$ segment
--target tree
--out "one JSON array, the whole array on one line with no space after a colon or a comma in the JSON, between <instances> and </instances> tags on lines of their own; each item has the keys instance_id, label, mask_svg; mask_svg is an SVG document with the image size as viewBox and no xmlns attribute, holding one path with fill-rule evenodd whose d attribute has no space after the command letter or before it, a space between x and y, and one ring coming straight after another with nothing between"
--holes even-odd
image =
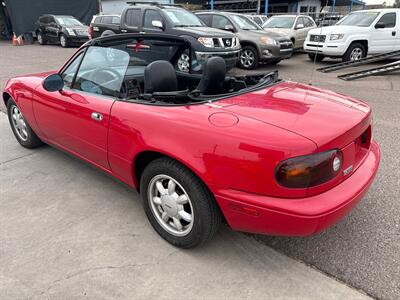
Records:
<instances>
[{"instance_id":1,"label":"tree","mask_svg":"<svg viewBox=\"0 0 400 300\"><path fill-rule=\"evenodd\" d=\"M395 0L394 4L393 5L394 8L400 8L400 0Z\"/></svg>"}]
</instances>

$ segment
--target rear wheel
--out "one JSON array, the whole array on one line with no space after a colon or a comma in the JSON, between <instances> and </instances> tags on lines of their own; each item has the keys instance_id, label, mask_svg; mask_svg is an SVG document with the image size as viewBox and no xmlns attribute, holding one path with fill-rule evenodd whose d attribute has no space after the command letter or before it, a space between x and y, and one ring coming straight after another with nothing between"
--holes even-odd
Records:
<instances>
[{"instance_id":1,"label":"rear wheel","mask_svg":"<svg viewBox=\"0 0 400 300\"><path fill-rule=\"evenodd\" d=\"M344 61L357 61L365 57L366 55L366 50L363 44L359 43L354 43L350 45L342 59Z\"/></svg>"},{"instance_id":2,"label":"rear wheel","mask_svg":"<svg viewBox=\"0 0 400 300\"><path fill-rule=\"evenodd\" d=\"M30 148L35 148L43 144L42 142L33 131L24 117L22 113L13 100L9 99L7 103L7 110L9 122L13 132L17 140L23 147Z\"/></svg>"},{"instance_id":3,"label":"rear wheel","mask_svg":"<svg viewBox=\"0 0 400 300\"><path fill-rule=\"evenodd\" d=\"M145 169L141 177L140 186L141 195L146 214L151 224L158 234L167 241L175 246L185 248L192 248L200 245L211 239L215 234L221 222L221 214L217 205L212 195L198 177L180 163L168 158L159 158L150 163Z\"/></svg>"},{"instance_id":4,"label":"rear wheel","mask_svg":"<svg viewBox=\"0 0 400 300\"><path fill-rule=\"evenodd\" d=\"M63 34L61 34L59 38L61 46L64 48L70 47L69 46L69 42L67 37Z\"/></svg>"},{"instance_id":5,"label":"rear wheel","mask_svg":"<svg viewBox=\"0 0 400 300\"><path fill-rule=\"evenodd\" d=\"M321 54L313 53L309 53L308 55L310 59L310 60L320 62L325 58L325 56Z\"/></svg>"},{"instance_id":6,"label":"rear wheel","mask_svg":"<svg viewBox=\"0 0 400 300\"><path fill-rule=\"evenodd\" d=\"M258 67L259 61L258 53L255 47L251 46L244 46L242 49L238 63L240 68L248 70L250 70L254 69Z\"/></svg>"},{"instance_id":7,"label":"rear wheel","mask_svg":"<svg viewBox=\"0 0 400 300\"><path fill-rule=\"evenodd\" d=\"M38 42L40 45L44 45L48 43L47 42L44 37L42 33L40 32L37 33L37 38Z\"/></svg>"}]
</instances>

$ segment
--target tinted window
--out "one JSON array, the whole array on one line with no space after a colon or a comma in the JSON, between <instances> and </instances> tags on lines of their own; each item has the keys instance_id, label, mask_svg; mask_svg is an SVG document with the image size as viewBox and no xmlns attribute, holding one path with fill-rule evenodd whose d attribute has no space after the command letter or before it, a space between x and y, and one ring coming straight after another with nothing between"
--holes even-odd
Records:
<instances>
[{"instance_id":1,"label":"tinted window","mask_svg":"<svg viewBox=\"0 0 400 300\"><path fill-rule=\"evenodd\" d=\"M206 25L212 27L212 16L210 15L200 14L202 15L197 15Z\"/></svg>"},{"instance_id":2,"label":"tinted window","mask_svg":"<svg viewBox=\"0 0 400 300\"><path fill-rule=\"evenodd\" d=\"M111 24L112 22L112 17L110 16L103 16L101 22L102 23L107 24Z\"/></svg>"},{"instance_id":3,"label":"tinted window","mask_svg":"<svg viewBox=\"0 0 400 300\"><path fill-rule=\"evenodd\" d=\"M383 23L385 24L385 28L391 28L395 27L396 23L396 13L387 13L382 16L378 22L379 23Z\"/></svg>"},{"instance_id":4,"label":"tinted window","mask_svg":"<svg viewBox=\"0 0 400 300\"><path fill-rule=\"evenodd\" d=\"M115 24L119 24L120 22L120 17L116 16L113 16L112 19L112 23Z\"/></svg>"},{"instance_id":5,"label":"tinted window","mask_svg":"<svg viewBox=\"0 0 400 300\"><path fill-rule=\"evenodd\" d=\"M146 10L145 13L144 18L144 22L143 27L148 28L157 28L152 25L152 21L158 21L163 22L163 19L159 12L158 12L154 10Z\"/></svg>"},{"instance_id":6,"label":"tinted window","mask_svg":"<svg viewBox=\"0 0 400 300\"><path fill-rule=\"evenodd\" d=\"M48 18L44 16L45 17L40 17L39 20L39 22L43 23L47 23L47 20Z\"/></svg>"},{"instance_id":7,"label":"tinted window","mask_svg":"<svg viewBox=\"0 0 400 300\"><path fill-rule=\"evenodd\" d=\"M127 25L131 26L135 26L135 27L139 26L140 22L140 13L141 13L140 9L129 9L126 14L125 21Z\"/></svg>"},{"instance_id":8,"label":"tinted window","mask_svg":"<svg viewBox=\"0 0 400 300\"><path fill-rule=\"evenodd\" d=\"M80 52L68 66L62 73L61 76L63 78L65 86L70 88L76 72L83 55L83 52Z\"/></svg>"},{"instance_id":9,"label":"tinted window","mask_svg":"<svg viewBox=\"0 0 400 300\"><path fill-rule=\"evenodd\" d=\"M214 15L212 19L212 27L220 29L225 30L225 29L227 25L231 25L232 26L231 22L225 17L223 16L218 15Z\"/></svg>"},{"instance_id":10,"label":"tinted window","mask_svg":"<svg viewBox=\"0 0 400 300\"><path fill-rule=\"evenodd\" d=\"M99 16L95 17L92 23L100 23L101 21L101 17L97 17Z\"/></svg>"}]
</instances>

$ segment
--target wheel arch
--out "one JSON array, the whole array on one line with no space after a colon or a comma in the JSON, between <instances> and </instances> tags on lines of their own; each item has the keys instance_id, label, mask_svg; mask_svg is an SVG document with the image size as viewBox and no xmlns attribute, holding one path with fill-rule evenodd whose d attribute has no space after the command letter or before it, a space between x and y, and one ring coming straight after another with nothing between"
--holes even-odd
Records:
<instances>
[{"instance_id":1,"label":"wheel arch","mask_svg":"<svg viewBox=\"0 0 400 300\"><path fill-rule=\"evenodd\" d=\"M5 106L7 107L7 105L8 101L13 97L7 92L3 92L2 97L3 101Z\"/></svg>"},{"instance_id":2,"label":"wheel arch","mask_svg":"<svg viewBox=\"0 0 400 300\"><path fill-rule=\"evenodd\" d=\"M251 46L255 48L259 56L260 54L260 50L256 43L252 42L254 41L245 40L244 41L240 41L241 46L242 48L247 46Z\"/></svg>"},{"instance_id":3,"label":"wheel arch","mask_svg":"<svg viewBox=\"0 0 400 300\"><path fill-rule=\"evenodd\" d=\"M355 40L350 43L346 51L350 48L353 44L358 43L362 44L365 48L366 52L366 56L368 52L368 40L364 39L357 39L359 40Z\"/></svg>"}]
</instances>

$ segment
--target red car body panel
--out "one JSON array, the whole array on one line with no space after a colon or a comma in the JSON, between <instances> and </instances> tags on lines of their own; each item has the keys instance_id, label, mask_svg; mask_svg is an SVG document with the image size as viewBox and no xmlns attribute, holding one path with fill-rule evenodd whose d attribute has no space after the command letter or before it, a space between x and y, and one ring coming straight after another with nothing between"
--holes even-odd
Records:
<instances>
[{"instance_id":1,"label":"red car body panel","mask_svg":"<svg viewBox=\"0 0 400 300\"><path fill-rule=\"evenodd\" d=\"M161 106L119 101L112 98L66 89L51 93L44 90L42 86L43 79L48 73L13 78L6 85L5 92L14 99L32 128L42 140L65 150L109 173L133 187L140 185L135 175L135 165L137 157L149 151L156 152L174 158L189 168L204 182L214 195L227 221L232 228L243 231L281 235L308 235L319 231L331 225L348 212L361 198L368 188L378 169L380 157L379 147L373 140L366 146L359 143L359 136L367 130L371 136L371 111L367 105L359 101L331 92L290 82L284 82L256 91L210 103L175 106ZM348 173L342 172L328 182L308 189L291 189L278 185L274 177L275 169L279 162L292 157L311 154L334 148L342 149L343 155L342 170L352 168ZM91 119L91 112L100 112L103 116L101 123Z\"/></svg>"}]
</instances>

